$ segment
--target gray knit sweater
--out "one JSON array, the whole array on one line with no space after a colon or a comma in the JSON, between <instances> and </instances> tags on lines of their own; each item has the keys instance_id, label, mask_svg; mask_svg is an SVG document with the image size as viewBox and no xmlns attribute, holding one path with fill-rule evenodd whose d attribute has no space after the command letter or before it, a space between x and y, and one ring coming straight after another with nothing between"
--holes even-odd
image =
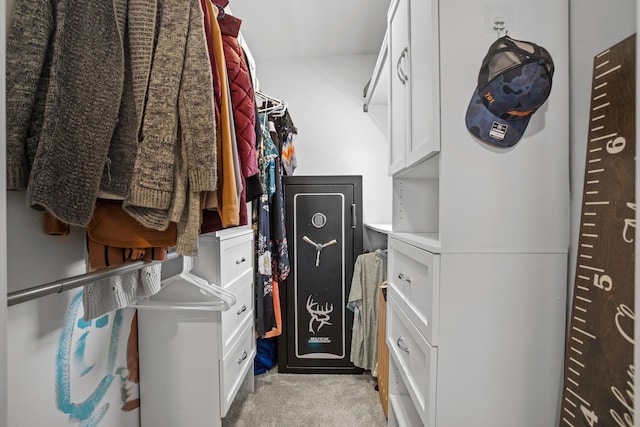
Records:
<instances>
[{"instance_id":1,"label":"gray knit sweater","mask_svg":"<svg viewBox=\"0 0 640 427\"><path fill-rule=\"evenodd\" d=\"M84 227L89 222L99 190L103 190L123 198L128 211L143 224L163 230L171 218L179 218L189 237L183 248L195 248L194 216L175 210L187 205L188 192L210 191L216 188L215 130L212 79L199 0L118 0L102 2L91 0L18 0L7 40L7 183L10 190L27 189L28 204L37 209L45 209L64 222ZM174 166L180 157L185 155L182 175L189 181L180 183Z\"/></svg>"}]
</instances>

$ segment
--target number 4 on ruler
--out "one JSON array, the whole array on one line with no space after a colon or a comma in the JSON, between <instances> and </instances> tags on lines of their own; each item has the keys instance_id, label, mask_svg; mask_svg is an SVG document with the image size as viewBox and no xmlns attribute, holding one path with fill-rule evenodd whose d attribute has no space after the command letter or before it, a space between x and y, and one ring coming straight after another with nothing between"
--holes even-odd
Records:
<instances>
[{"instance_id":1,"label":"number 4 on ruler","mask_svg":"<svg viewBox=\"0 0 640 427\"><path fill-rule=\"evenodd\" d=\"M580 408L588 424L592 427L596 425L598 421L598 418L594 411L587 409L584 405L580 405Z\"/></svg>"}]
</instances>

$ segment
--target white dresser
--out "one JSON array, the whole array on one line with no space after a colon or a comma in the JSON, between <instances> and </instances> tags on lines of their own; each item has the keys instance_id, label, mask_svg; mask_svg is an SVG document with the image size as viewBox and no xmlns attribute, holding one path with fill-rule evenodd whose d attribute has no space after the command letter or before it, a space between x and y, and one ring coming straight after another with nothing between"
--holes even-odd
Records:
<instances>
[{"instance_id":1,"label":"white dresser","mask_svg":"<svg viewBox=\"0 0 640 427\"><path fill-rule=\"evenodd\" d=\"M567 257L569 232L568 133L568 8L566 0L510 1L497 4L465 0L392 0L388 15L389 127L390 148L389 173L393 177L392 230L389 235L387 342L389 349L389 425L443 427L536 427L557 425L561 395L566 315ZM549 50L556 65L552 94L542 109L535 113L521 142L510 149L497 149L475 140L465 127L465 112L476 83L481 61L497 35L492 26L495 19L504 21L511 37L533 41ZM460 27L473 36L461 39Z\"/></svg>"},{"instance_id":2,"label":"white dresser","mask_svg":"<svg viewBox=\"0 0 640 427\"><path fill-rule=\"evenodd\" d=\"M256 340L254 324L254 257L253 230L249 228L233 228L203 235L200 238L200 254L194 261L193 272L235 295L237 303L228 310L220 312L219 326L220 348L219 356L221 404L220 413L221 417L225 416L245 376L249 374L251 385L253 381L253 362L256 352Z\"/></svg>"},{"instance_id":3,"label":"white dresser","mask_svg":"<svg viewBox=\"0 0 640 427\"><path fill-rule=\"evenodd\" d=\"M554 425L561 391L566 295L566 255L550 253L435 253L432 247L414 236L400 234L389 237L389 269L387 339L390 355L389 381L390 425L411 426L549 426Z\"/></svg>"},{"instance_id":4,"label":"white dresser","mask_svg":"<svg viewBox=\"0 0 640 427\"><path fill-rule=\"evenodd\" d=\"M254 323L254 250L252 229L244 227L228 229L200 236L199 256L193 258L192 273L234 295L235 303L227 310L138 310L140 334L139 341L140 365L141 425L154 427L186 425L214 427L220 426L242 384L253 391L253 362L256 352L256 341ZM181 295L197 298L198 290L190 285L182 285L184 289ZM157 298L163 298L161 290Z\"/></svg>"}]
</instances>

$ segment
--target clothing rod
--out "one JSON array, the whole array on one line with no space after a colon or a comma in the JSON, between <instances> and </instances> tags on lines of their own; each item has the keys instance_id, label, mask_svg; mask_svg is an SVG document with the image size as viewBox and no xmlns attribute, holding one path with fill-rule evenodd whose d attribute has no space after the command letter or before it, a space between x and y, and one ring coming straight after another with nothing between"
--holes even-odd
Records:
<instances>
[{"instance_id":1,"label":"clothing rod","mask_svg":"<svg viewBox=\"0 0 640 427\"><path fill-rule=\"evenodd\" d=\"M374 67L373 74L363 90L364 100L363 111L367 112L374 93L377 87L380 78L383 72L383 68L385 67L388 54L388 32L386 32Z\"/></svg>"},{"instance_id":2,"label":"clothing rod","mask_svg":"<svg viewBox=\"0 0 640 427\"><path fill-rule=\"evenodd\" d=\"M102 269L60 280L55 281L21 290L8 293L7 298L7 305L10 306L40 298L51 294L64 292L103 279L139 270L145 267L162 261L136 261ZM179 255L175 252L169 252L167 256L166 260L177 258Z\"/></svg>"}]
</instances>

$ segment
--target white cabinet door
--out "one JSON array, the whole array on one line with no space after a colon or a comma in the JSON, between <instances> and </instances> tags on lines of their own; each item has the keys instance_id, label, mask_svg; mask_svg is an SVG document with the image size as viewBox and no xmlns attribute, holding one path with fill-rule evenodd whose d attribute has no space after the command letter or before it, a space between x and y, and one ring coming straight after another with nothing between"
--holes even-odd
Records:
<instances>
[{"instance_id":1,"label":"white cabinet door","mask_svg":"<svg viewBox=\"0 0 640 427\"><path fill-rule=\"evenodd\" d=\"M390 7L388 16L389 36L389 43L390 91L390 109L389 128L390 142L389 165L389 173L391 176L405 167L406 149L409 121L407 112L408 108L409 51L409 31L408 0L395 0Z\"/></svg>"},{"instance_id":2,"label":"white cabinet door","mask_svg":"<svg viewBox=\"0 0 640 427\"><path fill-rule=\"evenodd\" d=\"M438 7L438 0L398 0L393 2L389 10L388 21L389 29L390 105L389 129L390 133L390 163L389 174L393 175L418 163L440 150L439 89Z\"/></svg>"},{"instance_id":3,"label":"white cabinet door","mask_svg":"<svg viewBox=\"0 0 640 427\"><path fill-rule=\"evenodd\" d=\"M439 53L438 0L415 0L410 3L410 39L409 48L410 76L408 82L410 102L410 133L407 142L406 167L411 166L440 150L440 127L439 108L440 102L439 91Z\"/></svg>"}]
</instances>

